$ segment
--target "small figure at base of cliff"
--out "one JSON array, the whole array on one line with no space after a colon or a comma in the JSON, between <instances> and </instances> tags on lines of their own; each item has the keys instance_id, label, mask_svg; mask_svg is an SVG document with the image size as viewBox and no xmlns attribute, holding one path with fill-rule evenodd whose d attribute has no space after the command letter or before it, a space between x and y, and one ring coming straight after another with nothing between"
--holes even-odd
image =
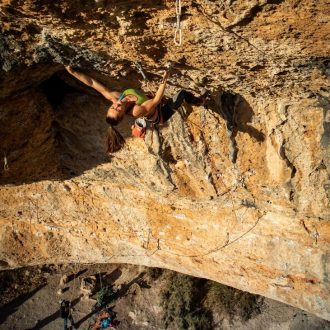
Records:
<instances>
[{"instance_id":1,"label":"small figure at base of cliff","mask_svg":"<svg viewBox=\"0 0 330 330\"><path fill-rule=\"evenodd\" d=\"M206 90L201 96L196 97L190 92L185 90L181 90L170 99L165 102L162 102L165 90L167 80L169 76L169 71L165 71L163 77L162 81L155 95L151 99L141 91L134 89L127 89L121 93L111 90L93 78L83 73L77 71L68 66L65 68L70 74L88 86L93 88L104 96L108 100L112 102L112 104L107 111L106 120L109 125L107 137L107 152L112 153L121 149L125 142L124 139L114 127L119 124L126 115L132 116L134 118L139 118L145 121L138 120L131 128L133 136L144 138L147 124L148 123L152 128L156 126L161 125L170 119L177 109L185 102L192 105L201 106L203 105L208 94Z\"/></svg>"},{"instance_id":2,"label":"small figure at base of cliff","mask_svg":"<svg viewBox=\"0 0 330 330\"><path fill-rule=\"evenodd\" d=\"M102 329L113 328L120 324L120 321L116 320L116 313L114 312L109 308L103 310L96 316L94 324L92 324L89 328L89 330L100 330Z\"/></svg>"},{"instance_id":3,"label":"small figure at base of cliff","mask_svg":"<svg viewBox=\"0 0 330 330\"><path fill-rule=\"evenodd\" d=\"M66 300L62 300L60 306L60 313L61 319L62 317L64 321L64 325L63 329L66 330L71 329L76 330L75 324L73 319L71 307L71 302L70 302ZM68 328L68 321L70 322L70 326Z\"/></svg>"}]
</instances>

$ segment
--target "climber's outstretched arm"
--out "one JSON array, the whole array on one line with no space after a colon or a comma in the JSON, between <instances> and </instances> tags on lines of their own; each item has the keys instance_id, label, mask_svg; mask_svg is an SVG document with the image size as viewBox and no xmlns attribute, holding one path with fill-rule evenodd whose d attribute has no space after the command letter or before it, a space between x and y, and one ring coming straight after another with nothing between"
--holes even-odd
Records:
<instances>
[{"instance_id":1,"label":"climber's outstretched arm","mask_svg":"<svg viewBox=\"0 0 330 330\"><path fill-rule=\"evenodd\" d=\"M151 99L147 101L142 104L142 107L146 109L147 112L151 111L154 108L160 103L164 94L167 80L169 76L169 71L165 71L163 77L162 81L153 99Z\"/></svg>"},{"instance_id":2,"label":"climber's outstretched arm","mask_svg":"<svg viewBox=\"0 0 330 330\"><path fill-rule=\"evenodd\" d=\"M157 91L155 96L152 101L157 105L160 103L164 94L167 81L167 80L169 76L169 71L165 71L163 77L162 81Z\"/></svg>"},{"instance_id":3,"label":"climber's outstretched arm","mask_svg":"<svg viewBox=\"0 0 330 330\"><path fill-rule=\"evenodd\" d=\"M120 93L115 91L112 91L108 88L96 80L89 76L81 72L76 71L71 68L73 67L67 66L66 65L66 70L73 76L88 86L91 87L100 93L107 99L113 102L117 100L120 95Z\"/></svg>"}]
</instances>

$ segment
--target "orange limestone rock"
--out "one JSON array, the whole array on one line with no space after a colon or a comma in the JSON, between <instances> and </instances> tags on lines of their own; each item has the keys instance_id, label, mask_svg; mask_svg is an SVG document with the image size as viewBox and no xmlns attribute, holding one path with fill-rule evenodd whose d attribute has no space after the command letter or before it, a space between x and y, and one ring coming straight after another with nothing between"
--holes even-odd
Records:
<instances>
[{"instance_id":1,"label":"orange limestone rock","mask_svg":"<svg viewBox=\"0 0 330 330\"><path fill-rule=\"evenodd\" d=\"M174 2L164 1L80 1L45 2L37 0L8 0L0 4L1 21L0 51L0 269L48 263L129 263L161 267L213 280L290 304L330 320L330 269L329 154L330 128L329 43L325 40L329 29L329 8L325 0L289 1L204 1L184 2L181 15L182 45L178 46L173 41L176 23ZM106 112L110 105L108 101L66 73L63 66L69 64L90 75L109 87L120 91L131 88L155 91L161 79L161 70L169 60L174 64L165 95L170 96L182 88L198 94L203 86L212 94L205 107L184 107L178 110L164 127L148 132L144 140L131 137L132 118L127 117L117 128L127 142L121 150L109 156L105 154ZM134 64L138 60L151 84L146 83Z\"/></svg>"}]
</instances>

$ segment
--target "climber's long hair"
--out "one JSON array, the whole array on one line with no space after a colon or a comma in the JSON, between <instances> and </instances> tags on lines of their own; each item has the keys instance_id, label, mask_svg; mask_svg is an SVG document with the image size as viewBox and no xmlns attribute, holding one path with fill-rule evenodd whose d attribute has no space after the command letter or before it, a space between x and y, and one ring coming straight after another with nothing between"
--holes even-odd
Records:
<instances>
[{"instance_id":1,"label":"climber's long hair","mask_svg":"<svg viewBox=\"0 0 330 330\"><path fill-rule=\"evenodd\" d=\"M111 125L108 127L107 134L107 142L106 140L107 148L107 153L113 153L120 150L124 145L125 143L125 141L121 134Z\"/></svg>"}]
</instances>

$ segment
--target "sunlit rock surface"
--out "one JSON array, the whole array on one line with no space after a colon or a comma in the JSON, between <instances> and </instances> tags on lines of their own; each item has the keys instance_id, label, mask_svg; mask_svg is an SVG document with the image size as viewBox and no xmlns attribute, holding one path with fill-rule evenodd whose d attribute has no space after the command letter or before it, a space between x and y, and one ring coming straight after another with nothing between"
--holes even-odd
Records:
<instances>
[{"instance_id":1,"label":"sunlit rock surface","mask_svg":"<svg viewBox=\"0 0 330 330\"><path fill-rule=\"evenodd\" d=\"M224 1L220 4L212 1L182 1L182 46L176 46L173 41L176 21L174 1L70 1L54 2L7 0L0 4L1 33L0 38L0 147L1 153L0 186L0 267L4 269L36 264L73 262L86 263L123 262L163 267L214 280L244 290L282 301L330 319L329 292L330 288L329 155L330 124L329 109L329 7L326 0L288 1ZM159 133L149 133L144 141L130 136L131 118L126 119L118 128L128 142L123 149L110 157L105 154L105 114L109 103L96 93L70 77L64 70L63 64L70 64L90 74L110 87L120 90L129 87L148 88L133 63L139 60L150 82L151 91L157 88L164 65L169 59L175 63L167 90L168 96L183 87L197 94L202 87L207 87L213 95L206 108L182 108Z\"/></svg>"}]
</instances>

